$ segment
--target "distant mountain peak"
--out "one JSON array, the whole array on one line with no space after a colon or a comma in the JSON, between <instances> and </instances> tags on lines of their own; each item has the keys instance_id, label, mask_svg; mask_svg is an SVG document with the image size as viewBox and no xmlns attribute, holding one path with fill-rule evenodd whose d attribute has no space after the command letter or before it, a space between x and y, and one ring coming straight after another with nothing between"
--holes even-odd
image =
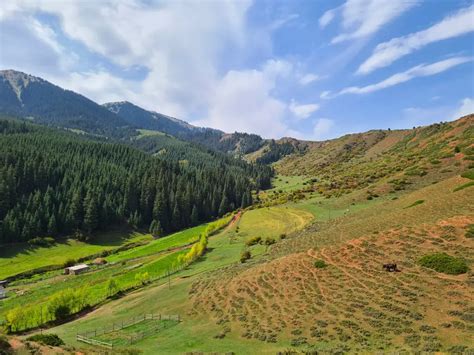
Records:
<instances>
[{"instance_id":1,"label":"distant mountain peak","mask_svg":"<svg viewBox=\"0 0 474 355\"><path fill-rule=\"evenodd\" d=\"M182 127L191 130L200 129L192 125L185 121L154 111L147 110L140 107L128 101L119 101L117 102L113 102L105 103L102 105L110 111L114 113L119 115L124 116L131 113L135 114L139 113L143 115L145 114L149 116L149 118L156 120L161 120L165 119L169 120Z\"/></svg>"},{"instance_id":2,"label":"distant mountain peak","mask_svg":"<svg viewBox=\"0 0 474 355\"><path fill-rule=\"evenodd\" d=\"M42 82L43 80L37 77L21 72L9 69L7 70L0 70L0 77L7 81L12 88L18 100L22 103L21 95L23 91L30 83L37 82Z\"/></svg>"}]
</instances>

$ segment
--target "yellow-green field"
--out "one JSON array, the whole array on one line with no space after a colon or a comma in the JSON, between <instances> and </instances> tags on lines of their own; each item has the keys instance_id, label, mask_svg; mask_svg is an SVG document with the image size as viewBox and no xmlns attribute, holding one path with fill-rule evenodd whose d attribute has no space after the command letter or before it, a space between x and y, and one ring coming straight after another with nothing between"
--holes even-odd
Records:
<instances>
[{"instance_id":1,"label":"yellow-green field","mask_svg":"<svg viewBox=\"0 0 474 355\"><path fill-rule=\"evenodd\" d=\"M97 236L93 243L87 243L71 239L60 240L50 247L33 247L26 244L17 244L6 247L0 247L0 280L26 271L49 266L62 266L67 260L82 258L99 253L106 250L111 250L126 244L141 242L145 243L154 239L150 234L143 234L135 232L129 233L121 231L101 234Z\"/></svg>"}]
</instances>

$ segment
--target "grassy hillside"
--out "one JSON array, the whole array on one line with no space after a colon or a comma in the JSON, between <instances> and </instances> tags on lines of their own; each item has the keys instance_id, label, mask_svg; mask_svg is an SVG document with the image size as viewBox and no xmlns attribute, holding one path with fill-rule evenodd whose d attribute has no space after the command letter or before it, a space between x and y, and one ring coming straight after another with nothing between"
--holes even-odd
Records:
<instances>
[{"instance_id":1,"label":"grassy hillside","mask_svg":"<svg viewBox=\"0 0 474 355\"><path fill-rule=\"evenodd\" d=\"M256 204L235 216L227 227L209 238L206 253L195 261L167 278L166 271L177 263L207 227L203 225L109 256L109 266L73 278L51 273L37 279L12 285L17 295L3 302L3 312L17 305L25 305L33 299L46 303L51 295L66 288L88 287L97 308L80 318L50 329L77 350L101 351L76 340L76 333L110 326L144 313L180 314L182 321L170 328L157 331L131 346L145 354L199 352L269 353L286 352L370 353L377 352L427 352L468 353L474 351L473 334L472 279L474 265L473 148L473 115L454 122L402 131L375 131L311 145L305 154L283 159L276 167L280 173L273 181L273 189L255 194ZM112 278L128 289L117 300L107 296L107 284ZM388 263L397 263L397 272L387 272L382 266ZM142 284L139 276L146 272L155 281Z\"/></svg>"},{"instance_id":2,"label":"grassy hillside","mask_svg":"<svg viewBox=\"0 0 474 355\"><path fill-rule=\"evenodd\" d=\"M129 233L122 231L99 234L93 244L87 243L72 239L57 240L53 245L46 247L38 247L25 243L9 245L4 245L0 247L0 279L4 279L25 272L40 268L51 267L61 267L66 261L80 259L95 255L134 243L147 243L154 238L149 234L142 234L137 232Z\"/></svg>"},{"instance_id":3,"label":"grassy hillside","mask_svg":"<svg viewBox=\"0 0 474 355\"><path fill-rule=\"evenodd\" d=\"M274 166L281 175L298 175L317 178L312 188L327 196L344 194L358 189L370 187L374 191L367 191L368 195L379 195L387 192L418 188L418 182L422 185L457 175L473 167L474 155L474 115L470 115L453 122L436 124L429 126L400 131L372 131L364 133L348 135L334 140L312 144L304 154L288 156Z\"/></svg>"}]
</instances>

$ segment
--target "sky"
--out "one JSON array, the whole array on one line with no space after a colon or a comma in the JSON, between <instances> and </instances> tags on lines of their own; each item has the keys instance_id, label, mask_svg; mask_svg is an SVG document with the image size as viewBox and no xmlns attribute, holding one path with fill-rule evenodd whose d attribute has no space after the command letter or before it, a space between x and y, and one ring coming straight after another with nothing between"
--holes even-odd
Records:
<instances>
[{"instance_id":1,"label":"sky","mask_svg":"<svg viewBox=\"0 0 474 355\"><path fill-rule=\"evenodd\" d=\"M256 133L266 138L292 137L310 140L322 140L371 129L406 128L455 119L474 112L474 2L470 0L253 0L181 0L165 1L143 0L100 1L92 0L11 0L0 3L0 68L19 70L45 79L64 88L76 91L97 102L129 101L146 109L177 117L196 125L216 128L228 132Z\"/></svg>"}]
</instances>

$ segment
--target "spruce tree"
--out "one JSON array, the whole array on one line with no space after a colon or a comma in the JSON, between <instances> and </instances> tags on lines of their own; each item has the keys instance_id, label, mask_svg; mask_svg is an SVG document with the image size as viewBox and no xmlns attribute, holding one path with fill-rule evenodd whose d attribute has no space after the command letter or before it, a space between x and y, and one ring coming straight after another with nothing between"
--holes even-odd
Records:
<instances>
[{"instance_id":1,"label":"spruce tree","mask_svg":"<svg viewBox=\"0 0 474 355\"><path fill-rule=\"evenodd\" d=\"M89 190L84 201L85 212L84 217L84 225L85 229L89 234L96 230L99 225L99 214L96 197L92 190Z\"/></svg>"}]
</instances>

